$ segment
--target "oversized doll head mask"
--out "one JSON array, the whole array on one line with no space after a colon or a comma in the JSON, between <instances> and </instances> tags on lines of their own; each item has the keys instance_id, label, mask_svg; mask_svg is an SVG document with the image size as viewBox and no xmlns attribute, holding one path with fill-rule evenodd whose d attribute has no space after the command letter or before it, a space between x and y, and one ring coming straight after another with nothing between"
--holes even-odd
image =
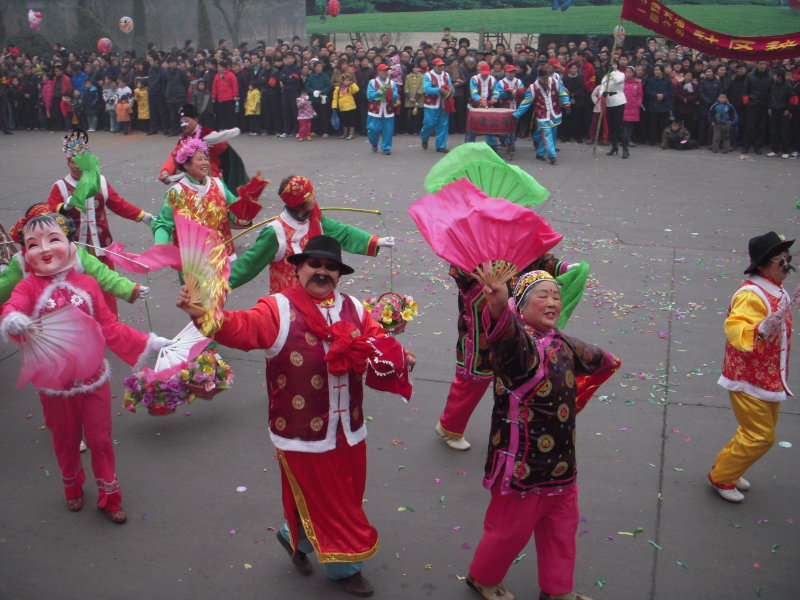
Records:
<instances>
[{"instance_id":1,"label":"oversized doll head mask","mask_svg":"<svg viewBox=\"0 0 800 600\"><path fill-rule=\"evenodd\" d=\"M71 240L74 229L71 219L58 214L50 214L42 216L34 217L28 221L23 232L22 239L26 262L31 271L40 276L50 276L74 267L76 260L76 250Z\"/></svg>"}]
</instances>

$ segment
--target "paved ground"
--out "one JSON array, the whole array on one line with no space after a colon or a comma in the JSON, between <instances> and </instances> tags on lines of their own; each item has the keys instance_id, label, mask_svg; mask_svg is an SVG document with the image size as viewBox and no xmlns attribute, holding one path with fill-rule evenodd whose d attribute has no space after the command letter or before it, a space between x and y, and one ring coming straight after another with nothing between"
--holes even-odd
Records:
<instances>
[{"instance_id":1,"label":"paved ground","mask_svg":"<svg viewBox=\"0 0 800 600\"><path fill-rule=\"evenodd\" d=\"M714 457L736 427L724 392L716 385L723 349L722 319L747 262L747 239L770 229L796 237L799 163L754 156L746 161L702 151L680 153L636 147L625 162L567 143L557 166L537 162L528 148L514 160L553 192L541 211L565 237L560 254L592 263L594 278L567 331L617 352L625 365L579 417L581 510L576 586L598 600L800 598L797 454L800 449L800 411L795 399L784 404L778 430L778 444L748 474L753 487L742 505L726 504L703 481ZM306 580L294 573L272 530L281 524L278 469L267 437L262 356L225 351L237 374L235 390L166 418L124 412L117 396L114 423L119 475L130 522L119 528L90 508L95 494L87 487L89 506L78 514L68 513L62 498L58 472L34 389L13 390L20 362L11 345L0 345L0 447L4 456L0 470L0 597L12 599L161 598L346 598L321 572ZM480 405L466 433L474 448L463 454L447 449L432 432L453 372L456 298L443 264L427 249L404 210L422 191L423 177L437 154L421 152L417 138L398 136L393 157L372 154L364 140L304 142L244 137L234 142L252 173L260 167L271 180L267 214L276 213L276 182L293 171L313 178L322 205L382 209L382 217L340 212L341 219L399 240L396 252L375 258L347 257L357 270L344 289L359 296L386 290L391 265L396 269L395 289L417 297L423 312L402 337L419 355L412 403L369 392L369 472L365 509L381 535L381 551L364 568L380 599L477 599L463 582L481 527L488 494L480 486L490 402ZM45 199L52 181L66 173L58 134L20 133L2 139L0 150L0 220L9 227L28 204ZM103 172L125 197L154 212L165 189L151 178L175 139L94 134L90 144L103 160ZM174 306L175 276L169 272L153 276L154 299L149 302L154 330L173 336L186 321ZM537 599L535 550L531 545L507 575L506 584L521 600ZM145 227L111 217L114 236L136 251L149 245ZM262 276L230 297L230 307L251 307L267 285ZM123 306L121 317L146 330L142 305ZM113 389L119 394L127 367L114 358Z\"/></svg>"}]
</instances>

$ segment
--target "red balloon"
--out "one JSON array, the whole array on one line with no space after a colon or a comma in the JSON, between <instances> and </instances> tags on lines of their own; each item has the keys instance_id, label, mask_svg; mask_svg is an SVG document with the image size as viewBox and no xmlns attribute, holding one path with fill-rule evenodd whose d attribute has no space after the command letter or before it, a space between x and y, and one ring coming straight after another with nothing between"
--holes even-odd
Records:
<instances>
[{"instance_id":1,"label":"red balloon","mask_svg":"<svg viewBox=\"0 0 800 600\"><path fill-rule=\"evenodd\" d=\"M108 37L103 37L98 40L97 45L98 51L103 54L109 54L113 47L112 41Z\"/></svg>"},{"instance_id":2,"label":"red balloon","mask_svg":"<svg viewBox=\"0 0 800 600\"><path fill-rule=\"evenodd\" d=\"M341 10L341 6L339 0L328 0L328 14L332 17L336 17L340 14Z\"/></svg>"}]
</instances>

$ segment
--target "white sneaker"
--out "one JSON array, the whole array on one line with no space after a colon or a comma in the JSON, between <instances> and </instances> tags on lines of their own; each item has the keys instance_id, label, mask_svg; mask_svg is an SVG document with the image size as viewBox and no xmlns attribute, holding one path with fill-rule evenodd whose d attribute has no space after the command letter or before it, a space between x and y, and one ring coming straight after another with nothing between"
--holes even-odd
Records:
<instances>
[{"instance_id":1,"label":"white sneaker","mask_svg":"<svg viewBox=\"0 0 800 600\"><path fill-rule=\"evenodd\" d=\"M744 477L740 477L736 483L735 485L737 489L741 491L745 491L749 490L751 486L748 480L747 481Z\"/></svg>"},{"instance_id":2,"label":"white sneaker","mask_svg":"<svg viewBox=\"0 0 800 600\"><path fill-rule=\"evenodd\" d=\"M783 153L781 156L782 159L787 159L789 158L789 154L787 153Z\"/></svg>"},{"instance_id":3,"label":"white sneaker","mask_svg":"<svg viewBox=\"0 0 800 600\"><path fill-rule=\"evenodd\" d=\"M81 440L80 443L79 448L80 452L84 452L88 449L86 444L84 440Z\"/></svg>"},{"instance_id":4,"label":"white sneaker","mask_svg":"<svg viewBox=\"0 0 800 600\"><path fill-rule=\"evenodd\" d=\"M443 441L452 449L462 451L470 450L471 445L463 436L459 437L455 437L450 435L444 431L439 422L438 421L435 430L436 432Z\"/></svg>"},{"instance_id":5,"label":"white sneaker","mask_svg":"<svg viewBox=\"0 0 800 600\"><path fill-rule=\"evenodd\" d=\"M776 157L779 155L775 152L772 152L772 151L768 153L767 152L766 157Z\"/></svg>"},{"instance_id":6,"label":"white sneaker","mask_svg":"<svg viewBox=\"0 0 800 600\"><path fill-rule=\"evenodd\" d=\"M735 503L740 503L746 498L737 488L730 489L724 489L719 487L712 482L709 475L707 478L709 484L721 497L727 501ZM741 480L737 481L737 487Z\"/></svg>"}]
</instances>

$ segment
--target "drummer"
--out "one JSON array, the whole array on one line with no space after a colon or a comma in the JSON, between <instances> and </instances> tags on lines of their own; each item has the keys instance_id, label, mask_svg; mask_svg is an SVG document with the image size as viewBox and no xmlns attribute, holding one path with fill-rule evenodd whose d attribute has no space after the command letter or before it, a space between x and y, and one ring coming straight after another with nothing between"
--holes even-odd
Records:
<instances>
[{"instance_id":1,"label":"drummer","mask_svg":"<svg viewBox=\"0 0 800 600\"><path fill-rule=\"evenodd\" d=\"M498 102L495 86L498 80L491 73L491 66L486 62L482 60L479 64L479 73L470 78L470 98L468 106L468 110L477 109L485 109L493 106ZM492 135L485 135L485 142L497 152L498 141L496 137ZM476 134L471 132L471 128L469 126L466 138L467 143L476 141Z\"/></svg>"},{"instance_id":2,"label":"drummer","mask_svg":"<svg viewBox=\"0 0 800 600\"><path fill-rule=\"evenodd\" d=\"M496 98L496 106L502 108L516 110L525 92L525 87L523 83L516 75L518 68L512 64L507 64L504 69L505 74L504 78L496 82L494 89L494 94ZM509 135L503 135L500 139L503 144L513 144L513 138Z\"/></svg>"}]
</instances>

